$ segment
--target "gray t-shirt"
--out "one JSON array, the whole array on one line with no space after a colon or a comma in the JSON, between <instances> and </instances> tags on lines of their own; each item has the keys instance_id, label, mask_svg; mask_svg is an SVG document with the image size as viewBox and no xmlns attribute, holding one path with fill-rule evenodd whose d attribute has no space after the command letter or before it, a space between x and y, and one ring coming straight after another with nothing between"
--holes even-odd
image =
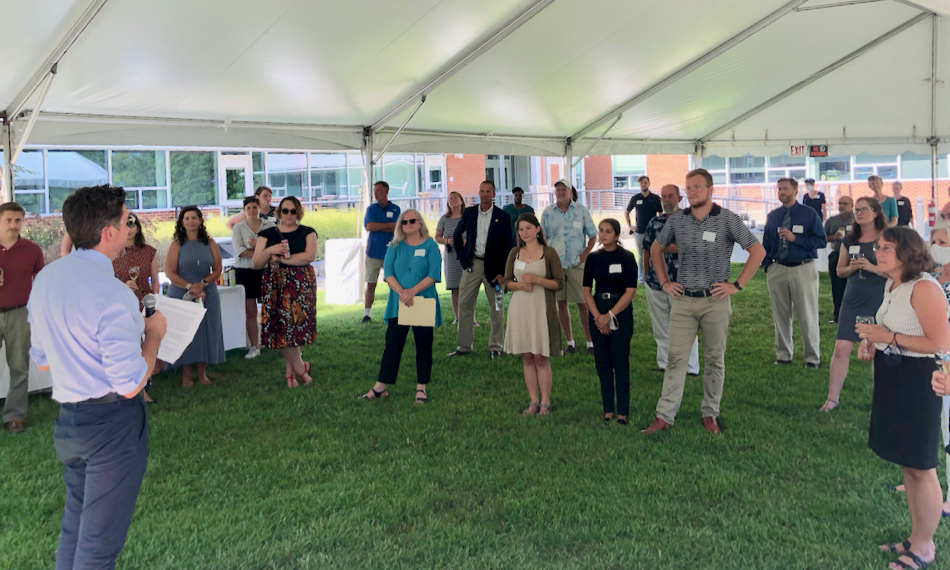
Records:
<instances>
[{"instance_id":1,"label":"gray t-shirt","mask_svg":"<svg viewBox=\"0 0 950 570\"><path fill-rule=\"evenodd\" d=\"M844 229L845 233L849 233L852 229L854 222L853 211L845 219L839 214L828 218L824 225L824 230L826 235L835 235L839 230ZM836 252L840 248L843 237L840 239L829 240L829 244L831 251Z\"/></svg>"}]
</instances>

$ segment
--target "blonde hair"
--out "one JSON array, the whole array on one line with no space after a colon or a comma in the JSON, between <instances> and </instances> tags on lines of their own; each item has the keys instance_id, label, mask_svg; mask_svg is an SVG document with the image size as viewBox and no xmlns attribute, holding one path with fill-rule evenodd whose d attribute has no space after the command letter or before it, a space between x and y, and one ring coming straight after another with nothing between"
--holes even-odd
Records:
<instances>
[{"instance_id":1,"label":"blonde hair","mask_svg":"<svg viewBox=\"0 0 950 570\"><path fill-rule=\"evenodd\" d=\"M930 231L930 238L927 246L933 245L933 241L935 232L939 231L943 231L947 232L948 239L950 239L950 221L939 220Z\"/></svg>"},{"instance_id":2,"label":"blonde hair","mask_svg":"<svg viewBox=\"0 0 950 570\"><path fill-rule=\"evenodd\" d=\"M395 246L404 240L406 236L402 228L402 222L405 215L409 213L414 213L418 218L418 222L420 225L420 234L423 239L429 239L428 229L424 219L418 211L414 209L408 209L403 211L402 211L397 220L393 238L390 245Z\"/></svg>"},{"instance_id":3,"label":"blonde hair","mask_svg":"<svg viewBox=\"0 0 950 570\"><path fill-rule=\"evenodd\" d=\"M452 211L449 201L453 195L458 197L461 204L461 210L464 211L465 207L465 201L463 197L460 193L456 191L449 192L446 202L447 210L444 216L451 217Z\"/></svg>"}]
</instances>

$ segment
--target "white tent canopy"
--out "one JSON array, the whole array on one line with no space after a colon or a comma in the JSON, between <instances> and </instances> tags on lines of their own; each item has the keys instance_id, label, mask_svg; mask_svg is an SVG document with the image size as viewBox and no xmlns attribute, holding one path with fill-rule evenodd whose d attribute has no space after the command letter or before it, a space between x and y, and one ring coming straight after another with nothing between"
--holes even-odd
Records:
<instances>
[{"instance_id":1,"label":"white tent canopy","mask_svg":"<svg viewBox=\"0 0 950 570\"><path fill-rule=\"evenodd\" d=\"M931 144L950 135L950 107L943 78L950 76L950 3L946 0L723 0L352 0L345 2L218 0L39 0L16 2L2 2L9 22L1 49L0 102L12 124L3 140L7 158L27 136L30 144L192 146L329 150L375 148L377 154L411 116L389 151L542 155L589 154L702 153L722 156L783 154L793 145L828 144L834 154L932 152ZM33 108L41 109L32 131L29 125Z\"/></svg>"}]
</instances>

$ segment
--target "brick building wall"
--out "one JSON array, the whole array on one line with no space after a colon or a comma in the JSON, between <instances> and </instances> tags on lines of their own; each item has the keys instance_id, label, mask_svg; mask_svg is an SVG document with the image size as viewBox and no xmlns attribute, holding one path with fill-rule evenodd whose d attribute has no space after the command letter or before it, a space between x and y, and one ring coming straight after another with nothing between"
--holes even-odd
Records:
<instances>
[{"instance_id":1,"label":"brick building wall","mask_svg":"<svg viewBox=\"0 0 950 570\"><path fill-rule=\"evenodd\" d=\"M584 176L585 188L597 190L613 188L613 177L612 156L589 156L584 159Z\"/></svg>"},{"instance_id":2,"label":"brick building wall","mask_svg":"<svg viewBox=\"0 0 950 570\"><path fill-rule=\"evenodd\" d=\"M661 187L668 184L674 184L681 188L685 186L685 175L689 170L689 159L688 155L647 155L647 175L650 179L652 190L658 193Z\"/></svg>"},{"instance_id":3,"label":"brick building wall","mask_svg":"<svg viewBox=\"0 0 950 570\"><path fill-rule=\"evenodd\" d=\"M479 185L486 177L485 155L475 154L446 154L446 167L447 187L448 192L458 191L464 197L477 197ZM475 203L467 199L466 203Z\"/></svg>"}]
</instances>

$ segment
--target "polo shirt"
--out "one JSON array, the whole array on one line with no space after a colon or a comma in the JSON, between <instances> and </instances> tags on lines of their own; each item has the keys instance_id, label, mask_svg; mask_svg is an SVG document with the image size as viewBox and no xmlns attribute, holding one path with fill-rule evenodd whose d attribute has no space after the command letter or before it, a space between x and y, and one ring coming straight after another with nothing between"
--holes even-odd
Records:
<instances>
[{"instance_id":1,"label":"polo shirt","mask_svg":"<svg viewBox=\"0 0 950 570\"><path fill-rule=\"evenodd\" d=\"M898 226L909 226L913 218L913 207L911 198L902 195L900 198L895 198L898 214Z\"/></svg>"},{"instance_id":2,"label":"polo shirt","mask_svg":"<svg viewBox=\"0 0 950 570\"><path fill-rule=\"evenodd\" d=\"M635 219L636 223L637 233L645 233L646 228L650 220L663 212L660 198L657 194L649 193L645 196L641 192L631 198L626 209L627 211L636 210Z\"/></svg>"},{"instance_id":3,"label":"polo shirt","mask_svg":"<svg viewBox=\"0 0 950 570\"><path fill-rule=\"evenodd\" d=\"M364 227L370 223L394 223L398 220L401 210L394 202L390 202L386 208L381 207L378 202L367 207L363 222ZM366 253L367 256L374 259L385 259L387 247L393 238L395 232L368 231L368 235Z\"/></svg>"},{"instance_id":4,"label":"polo shirt","mask_svg":"<svg viewBox=\"0 0 950 570\"><path fill-rule=\"evenodd\" d=\"M42 250L37 244L20 236L17 241L8 249L0 245L0 268L3 280L0 286L0 308L18 307L27 304L32 287L34 278L44 266L44 258Z\"/></svg>"},{"instance_id":5,"label":"polo shirt","mask_svg":"<svg viewBox=\"0 0 950 570\"><path fill-rule=\"evenodd\" d=\"M620 245L613 251L609 252L603 249L592 252L586 259L583 280L583 286L592 288L595 281L597 289L592 291L595 295L601 293L624 294L627 288L636 288L638 280L638 269L635 256Z\"/></svg>"},{"instance_id":6,"label":"polo shirt","mask_svg":"<svg viewBox=\"0 0 950 570\"><path fill-rule=\"evenodd\" d=\"M759 242L745 225L737 214L714 203L711 210L703 219L698 220L693 216L690 208L671 214L655 242L665 247L674 242L677 244L680 267L678 282L687 289L710 289L714 283L729 282L730 262L734 244L739 243L740 247L747 250Z\"/></svg>"},{"instance_id":7,"label":"polo shirt","mask_svg":"<svg viewBox=\"0 0 950 570\"><path fill-rule=\"evenodd\" d=\"M667 221L669 215L663 214L652 219L649 223L645 232L642 245L644 250L649 251L656 239L657 235L661 232ZM679 267L678 255L675 253L664 253L663 255L669 280L673 282L677 282ZM644 282L652 289L658 291L663 290L661 289L654 265L656 262L651 255L651 261L644 277Z\"/></svg>"},{"instance_id":8,"label":"polo shirt","mask_svg":"<svg viewBox=\"0 0 950 570\"><path fill-rule=\"evenodd\" d=\"M810 207L796 202L789 209L782 205L768 214L763 237L763 245L766 251L766 256L762 262L762 266L767 270L772 263L784 263L797 264L809 259L817 259L817 249L824 248L828 243L818 214ZM790 229L795 236L795 241L787 241L788 247L787 256L783 259L779 259L779 250L784 240L778 237L778 231L781 226L787 212L792 220Z\"/></svg>"},{"instance_id":9,"label":"polo shirt","mask_svg":"<svg viewBox=\"0 0 950 570\"><path fill-rule=\"evenodd\" d=\"M841 214L829 217L824 226L824 231L826 235L835 235L840 229L844 229L846 234L850 232L854 223L854 219L853 212L850 212L847 217L843 218ZM842 239L833 240L829 242L830 248L832 252L837 252L842 243Z\"/></svg>"}]
</instances>

